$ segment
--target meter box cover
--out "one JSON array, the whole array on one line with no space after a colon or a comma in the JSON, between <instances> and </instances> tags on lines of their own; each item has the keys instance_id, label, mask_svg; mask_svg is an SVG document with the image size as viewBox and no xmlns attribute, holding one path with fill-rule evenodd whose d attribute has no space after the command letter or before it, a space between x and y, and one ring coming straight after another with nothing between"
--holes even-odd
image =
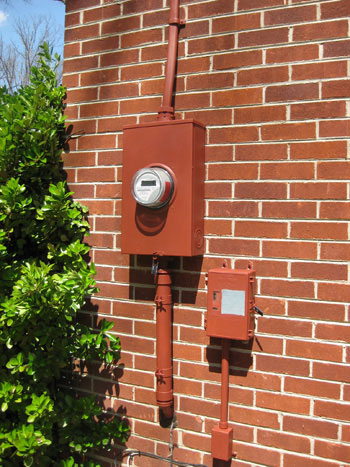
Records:
<instances>
[{"instance_id":1,"label":"meter box cover","mask_svg":"<svg viewBox=\"0 0 350 467\"><path fill-rule=\"evenodd\" d=\"M255 282L255 272L252 268L244 269L231 269L224 267L208 270L208 295L206 327L207 336L240 340L249 340L254 335L255 307L255 300L254 296Z\"/></svg>"},{"instance_id":2,"label":"meter box cover","mask_svg":"<svg viewBox=\"0 0 350 467\"><path fill-rule=\"evenodd\" d=\"M121 248L123 253L148 255L191 256L203 254L204 248L203 228L204 220L204 160L205 126L191 119L185 120L159 121L124 127L123 144L122 226Z\"/></svg>"}]
</instances>

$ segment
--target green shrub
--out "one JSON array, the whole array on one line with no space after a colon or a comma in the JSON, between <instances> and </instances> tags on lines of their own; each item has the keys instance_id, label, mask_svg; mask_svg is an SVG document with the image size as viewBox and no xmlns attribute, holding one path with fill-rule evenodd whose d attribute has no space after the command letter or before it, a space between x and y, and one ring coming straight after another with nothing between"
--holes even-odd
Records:
<instances>
[{"instance_id":1,"label":"green shrub","mask_svg":"<svg viewBox=\"0 0 350 467\"><path fill-rule=\"evenodd\" d=\"M57 84L48 47L43 45L39 65L32 70L31 84L12 95L0 88L0 465L9 466L96 465L91 461L84 464L82 455L92 448L109 448L113 438L123 442L127 438L128 426L116 416L107 422L94 397L77 397L67 378L75 361L102 360L107 365L118 362L120 348L119 339L109 334L112 324L103 319L98 331L78 322L77 316L88 296L95 292L94 267L85 262L90 248L81 242L90 229L86 219L87 210L71 199L61 166L61 152L67 138L64 118L62 114L65 89Z\"/></svg>"}]
</instances>

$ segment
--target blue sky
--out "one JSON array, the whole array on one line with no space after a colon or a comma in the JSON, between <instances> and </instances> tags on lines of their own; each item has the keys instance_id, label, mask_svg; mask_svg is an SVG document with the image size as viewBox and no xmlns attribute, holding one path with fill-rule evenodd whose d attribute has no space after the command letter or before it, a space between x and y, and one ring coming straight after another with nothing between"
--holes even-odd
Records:
<instances>
[{"instance_id":1,"label":"blue sky","mask_svg":"<svg viewBox=\"0 0 350 467\"><path fill-rule=\"evenodd\" d=\"M41 15L47 15L51 17L53 22L57 24L62 32L61 40L56 51L62 55L63 45L64 23L65 7L63 3L52 0L28 0L27 2L23 0L11 0L6 4L0 0L0 34L5 42L9 42L7 41L15 40L15 36L13 28L13 23L17 18L28 19L29 22L32 17L37 17Z\"/></svg>"}]
</instances>

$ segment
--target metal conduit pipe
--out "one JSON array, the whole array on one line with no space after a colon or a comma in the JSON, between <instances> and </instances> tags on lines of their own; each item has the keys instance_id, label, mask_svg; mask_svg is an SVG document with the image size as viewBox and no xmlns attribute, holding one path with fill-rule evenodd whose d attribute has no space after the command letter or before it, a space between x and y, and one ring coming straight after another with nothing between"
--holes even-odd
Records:
<instances>
[{"instance_id":1,"label":"metal conduit pipe","mask_svg":"<svg viewBox=\"0 0 350 467\"><path fill-rule=\"evenodd\" d=\"M178 39L178 33L180 25L184 23L179 18L179 0L171 0L170 6L169 29L168 52L165 76L165 84L163 96L163 105L159 108L158 115L158 120L174 120L174 109L172 105L172 95L174 86L177 55Z\"/></svg>"},{"instance_id":2,"label":"metal conduit pipe","mask_svg":"<svg viewBox=\"0 0 350 467\"><path fill-rule=\"evenodd\" d=\"M165 418L169 419L173 417L173 405L172 358L172 309L171 278L169 272L164 269L159 269L156 276L156 293L155 297L156 309L156 359L157 369L155 374L157 379L156 384L156 397L157 403L162 411Z\"/></svg>"}]
</instances>

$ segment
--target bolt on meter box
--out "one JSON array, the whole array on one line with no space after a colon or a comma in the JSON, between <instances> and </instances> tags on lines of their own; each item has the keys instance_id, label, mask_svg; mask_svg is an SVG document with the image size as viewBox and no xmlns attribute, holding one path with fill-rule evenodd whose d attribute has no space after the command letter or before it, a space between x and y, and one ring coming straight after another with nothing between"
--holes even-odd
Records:
<instances>
[{"instance_id":1,"label":"bolt on meter box","mask_svg":"<svg viewBox=\"0 0 350 467\"><path fill-rule=\"evenodd\" d=\"M160 121L124 127L122 207L122 233L121 248L123 253L148 255L191 256L203 254L204 250L204 161L205 127L192 119L184 120Z\"/></svg>"}]
</instances>

